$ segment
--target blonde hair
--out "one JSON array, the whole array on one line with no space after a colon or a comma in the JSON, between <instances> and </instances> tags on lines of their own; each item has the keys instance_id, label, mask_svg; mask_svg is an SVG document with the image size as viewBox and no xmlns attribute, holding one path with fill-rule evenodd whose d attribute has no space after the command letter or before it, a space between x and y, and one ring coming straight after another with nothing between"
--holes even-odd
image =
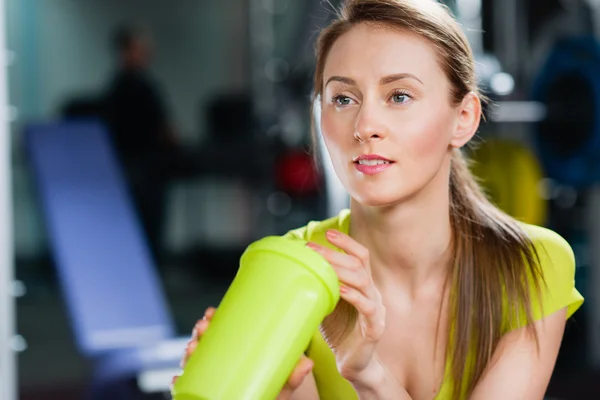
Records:
<instances>
[{"instance_id":1,"label":"blonde hair","mask_svg":"<svg viewBox=\"0 0 600 400\"><path fill-rule=\"evenodd\" d=\"M537 333L533 325L532 302L534 289L538 296L542 280L538 255L531 241L518 223L490 203L474 179L460 149L453 149L449 187L451 224L453 231L453 267L451 272L450 321L446 354L451 360L451 376L453 384L453 397L457 399L469 396L491 359L501 337L507 330L526 325L537 341ZM473 54L465 35L446 7L432 0L350 0L345 2L336 20L321 32L317 42L313 105L320 99L323 89L324 66L329 52L336 40L358 24L371 24L378 27L399 30L424 38L436 49L438 60L450 84L449 102L457 106L469 92L478 93ZM342 305L350 315L357 312L347 305ZM347 324L354 324L355 315L345 319ZM317 136L313 126L313 140Z\"/></svg>"}]
</instances>

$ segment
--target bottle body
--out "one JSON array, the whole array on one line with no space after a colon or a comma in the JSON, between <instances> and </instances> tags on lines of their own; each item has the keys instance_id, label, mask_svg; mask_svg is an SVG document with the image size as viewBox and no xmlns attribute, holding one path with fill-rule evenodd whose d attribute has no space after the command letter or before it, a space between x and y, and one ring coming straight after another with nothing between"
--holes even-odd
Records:
<instances>
[{"instance_id":1,"label":"bottle body","mask_svg":"<svg viewBox=\"0 0 600 400\"><path fill-rule=\"evenodd\" d=\"M242 259L239 271L224 297L207 330L174 387L174 400L238 400L275 399L324 318L332 311L339 298L339 288L335 274L325 260L299 242L281 238L266 238L249 247Z\"/></svg>"}]
</instances>

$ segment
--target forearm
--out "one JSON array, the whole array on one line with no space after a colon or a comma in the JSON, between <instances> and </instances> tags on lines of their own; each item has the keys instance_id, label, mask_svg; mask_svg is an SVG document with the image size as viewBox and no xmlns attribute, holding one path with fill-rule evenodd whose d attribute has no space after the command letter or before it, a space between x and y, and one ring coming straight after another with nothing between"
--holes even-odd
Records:
<instances>
[{"instance_id":1,"label":"forearm","mask_svg":"<svg viewBox=\"0 0 600 400\"><path fill-rule=\"evenodd\" d=\"M363 377L359 380L351 381L351 382L360 400L412 400L409 394L393 375L384 367L380 365L367 376Z\"/></svg>"}]
</instances>

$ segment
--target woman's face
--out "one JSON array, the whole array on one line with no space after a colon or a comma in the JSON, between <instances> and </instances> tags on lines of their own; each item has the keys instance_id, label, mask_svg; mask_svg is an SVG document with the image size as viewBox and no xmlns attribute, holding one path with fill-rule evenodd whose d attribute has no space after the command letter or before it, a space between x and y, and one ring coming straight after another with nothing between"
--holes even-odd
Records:
<instances>
[{"instance_id":1,"label":"woman's face","mask_svg":"<svg viewBox=\"0 0 600 400\"><path fill-rule=\"evenodd\" d=\"M325 64L322 95L321 130L336 173L351 196L360 203L372 206L390 205L411 197L428 185L449 162L452 148L461 132L460 107L451 105L449 83L437 60L434 48L430 43L416 36L392 30L361 24L353 28L337 40L331 49Z\"/></svg>"}]
</instances>

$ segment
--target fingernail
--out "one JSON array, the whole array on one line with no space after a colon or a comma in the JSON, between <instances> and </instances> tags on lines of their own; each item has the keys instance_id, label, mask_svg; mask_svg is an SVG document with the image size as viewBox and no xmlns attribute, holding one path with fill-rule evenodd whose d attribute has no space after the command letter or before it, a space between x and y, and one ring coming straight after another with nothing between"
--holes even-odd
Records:
<instances>
[{"instance_id":1,"label":"fingernail","mask_svg":"<svg viewBox=\"0 0 600 400\"><path fill-rule=\"evenodd\" d=\"M336 238L340 237L340 232L336 230L331 229L326 232L326 234L327 236L332 239L336 239Z\"/></svg>"},{"instance_id":2,"label":"fingernail","mask_svg":"<svg viewBox=\"0 0 600 400\"><path fill-rule=\"evenodd\" d=\"M348 287L344 285L340 285L340 292L345 293L347 293L349 291Z\"/></svg>"},{"instance_id":3,"label":"fingernail","mask_svg":"<svg viewBox=\"0 0 600 400\"><path fill-rule=\"evenodd\" d=\"M311 242L308 242L306 246L316 251L320 251L321 249L319 245Z\"/></svg>"},{"instance_id":4,"label":"fingernail","mask_svg":"<svg viewBox=\"0 0 600 400\"><path fill-rule=\"evenodd\" d=\"M190 340L190 341L195 339L198 333L198 331L195 327L192 332L192 334Z\"/></svg>"},{"instance_id":5,"label":"fingernail","mask_svg":"<svg viewBox=\"0 0 600 400\"><path fill-rule=\"evenodd\" d=\"M305 370L304 374L306 375L309 374L312 369L314 365L315 364L311 361Z\"/></svg>"}]
</instances>

